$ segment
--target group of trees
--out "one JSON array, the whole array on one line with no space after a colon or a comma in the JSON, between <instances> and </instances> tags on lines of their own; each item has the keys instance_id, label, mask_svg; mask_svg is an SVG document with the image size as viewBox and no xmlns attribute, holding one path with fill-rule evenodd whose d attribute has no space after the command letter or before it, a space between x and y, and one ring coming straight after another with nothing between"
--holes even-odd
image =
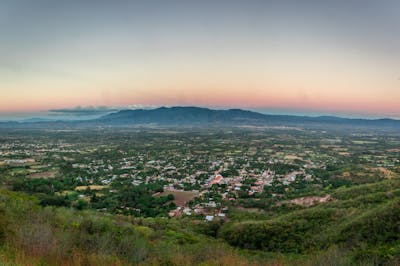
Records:
<instances>
[{"instance_id":1,"label":"group of trees","mask_svg":"<svg viewBox=\"0 0 400 266\"><path fill-rule=\"evenodd\" d=\"M163 191L163 184L157 182L146 184L134 185L129 182L116 182L112 187L99 190L91 190L89 185L86 190L74 192L76 185L72 179L65 178L58 178L46 179L42 178L32 179L21 177L14 180L11 187L15 191L22 191L34 195L38 197L42 206L71 206L80 209L85 209L89 208L96 209L103 209L109 212L127 214L146 217L167 216L169 211L176 208L173 202L173 195L154 197L155 193ZM62 191L73 191L64 195Z\"/></svg>"},{"instance_id":2,"label":"group of trees","mask_svg":"<svg viewBox=\"0 0 400 266\"><path fill-rule=\"evenodd\" d=\"M91 202L91 206L96 209L101 209L105 208L109 211L116 213L120 213L146 217L167 216L169 211L176 208L176 205L171 201L174 199L173 195L162 196L154 197L153 194L160 191L154 190L144 184L137 186L129 185L120 190L116 193L106 193L102 196L96 197L96 200Z\"/></svg>"},{"instance_id":3,"label":"group of trees","mask_svg":"<svg viewBox=\"0 0 400 266\"><path fill-rule=\"evenodd\" d=\"M12 189L16 191L22 191L30 193L35 193L54 194L55 192L74 189L77 186L74 184L74 180L67 178L37 178L17 177L12 183Z\"/></svg>"}]
</instances>

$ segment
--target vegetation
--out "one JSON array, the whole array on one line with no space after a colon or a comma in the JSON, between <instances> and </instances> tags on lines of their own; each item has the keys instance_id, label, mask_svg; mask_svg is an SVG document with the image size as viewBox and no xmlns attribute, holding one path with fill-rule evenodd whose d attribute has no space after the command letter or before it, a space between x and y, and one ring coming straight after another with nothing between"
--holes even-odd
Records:
<instances>
[{"instance_id":1,"label":"vegetation","mask_svg":"<svg viewBox=\"0 0 400 266\"><path fill-rule=\"evenodd\" d=\"M135 218L131 216L112 215L89 211L82 211L60 207L41 207L37 198L24 194L7 191L0 191L0 236L1 242L0 257L3 262L12 265L125 265L129 264L152 265L257 265L273 263L278 264L323 265L323 258L329 258L331 263L338 261L340 265L395 264L400 263L400 181L393 180L337 190L337 200L309 208L278 213L268 218L255 215L256 220L251 220L225 223L221 220L206 223L184 218L171 220L162 218ZM233 246L237 246L240 250L229 247L225 241ZM256 251L250 253L242 248ZM305 258L300 254L308 254Z\"/></svg>"},{"instance_id":2,"label":"vegetation","mask_svg":"<svg viewBox=\"0 0 400 266\"><path fill-rule=\"evenodd\" d=\"M394 180L348 188L341 188L335 193L337 197L335 201L310 208L292 211L286 214L277 215L269 219L245 221L224 224L219 231L218 235L232 245L244 248L263 250L270 252L295 253L309 253L315 250L323 250L333 247L338 246L346 250L352 263L363 263L380 264L391 263L395 264L400 262L400 181Z\"/></svg>"},{"instance_id":3,"label":"vegetation","mask_svg":"<svg viewBox=\"0 0 400 266\"><path fill-rule=\"evenodd\" d=\"M262 265L261 255L249 258L223 243L182 227L179 221L173 221L160 218L155 219L151 218L143 219L126 216L107 215L90 211L81 211L68 208L46 207L40 207L36 198L22 194L6 191L0 191L0 260L3 265L126 265L130 264L151 265L194 265L198 264L211 265Z\"/></svg>"},{"instance_id":4,"label":"vegetation","mask_svg":"<svg viewBox=\"0 0 400 266\"><path fill-rule=\"evenodd\" d=\"M395 132L350 133L289 129L234 129L230 128L177 130L173 129L112 129L90 130L33 130L29 134L19 130L0 130L0 265L400 265L400 253L400 138Z\"/></svg>"}]
</instances>

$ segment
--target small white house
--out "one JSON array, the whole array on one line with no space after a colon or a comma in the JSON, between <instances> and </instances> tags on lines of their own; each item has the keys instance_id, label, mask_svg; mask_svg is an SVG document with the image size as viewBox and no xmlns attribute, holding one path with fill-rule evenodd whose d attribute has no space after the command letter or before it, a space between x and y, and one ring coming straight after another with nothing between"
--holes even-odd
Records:
<instances>
[{"instance_id":1,"label":"small white house","mask_svg":"<svg viewBox=\"0 0 400 266\"><path fill-rule=\"evenodd\" d=\"M206 221L209 222L213 221L214 217L215 216L209 215L208 214L205 218Z\"/></svg>"}]
</instances>

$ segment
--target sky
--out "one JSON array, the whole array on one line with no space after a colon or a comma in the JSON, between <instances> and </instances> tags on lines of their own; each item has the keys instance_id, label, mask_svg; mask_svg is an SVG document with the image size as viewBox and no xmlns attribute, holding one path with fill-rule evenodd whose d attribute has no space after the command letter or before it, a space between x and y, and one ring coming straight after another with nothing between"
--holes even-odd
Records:
<instances>
[{"instance_id":1,"label":"sky","mask_svg":"<svg viewBox=\"0 0 400 266\"><path fill-rule=\"evenodd\" d=\"M400 0L275 0L199 0L93 1L87 0L43 1L0 0L0 118L23 117L42 115L82 115L82 110L93 115L125 108L168 106L202 106L216 108L241 108L273 113L308 114L332 114L344 116L400 118Z\"/></svg>"}]
</instances>

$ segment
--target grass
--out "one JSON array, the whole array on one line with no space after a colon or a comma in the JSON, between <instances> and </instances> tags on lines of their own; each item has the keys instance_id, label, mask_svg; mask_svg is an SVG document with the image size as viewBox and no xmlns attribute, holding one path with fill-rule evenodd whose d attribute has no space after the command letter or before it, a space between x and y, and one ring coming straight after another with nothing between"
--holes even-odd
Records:
<instances>
[{"instance_id":1,"label":"grass","mask_svg":"<svg viewBox=\"0 0 400 266\"><path fill-rule=\"evenodd\" d=\"M24 194L7 191L0 191L0 265L55 265L59 266L92 265L210 265L271 265L259 254L252 256L244 255L222 241L196 233L179 221L160 218L138 218L100 213L93 211L80 211L68 208L39 207L35 198Z\"/></svg>"},{"instance_id":2,"label":"grass","mask_svg":"<svg viewBox=\"0 0 400 266\"><path fill-rule=\"evenodd\" d=\"M332 193L337 200L308 208L288 209L273 214L243 211L239 209L232 210L232 221L220 224L216 235L221 238L214 238L198 229L216 224L197 221L197 225L188 217L179 219L153 218L139 218L101 213L94 211L80 211L69 208L39 207L37 199L26 194L0 190L0 265L72 265L207 265L302 265L306 266L323 265L400 265L400 182L397 178L372 184L336 189ZM172 191L179 193L183 200L191 193Z\"/></svg>"}]
</instances>

